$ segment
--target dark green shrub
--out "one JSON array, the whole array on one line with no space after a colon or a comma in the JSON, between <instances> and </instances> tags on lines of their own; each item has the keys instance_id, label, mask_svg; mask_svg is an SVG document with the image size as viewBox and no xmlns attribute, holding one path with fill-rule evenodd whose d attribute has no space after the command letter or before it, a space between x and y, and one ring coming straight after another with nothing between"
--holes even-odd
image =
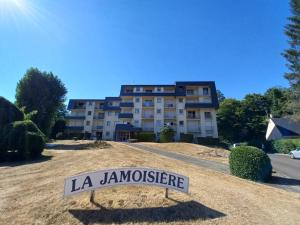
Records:
<instances>
[{"instance_id":1,"label":"dark green shrub","mask_svg":"<svg viewBox=\"0 0 300 225\"><path fill-rule=\"evenodd\" d=\"M3 126L13 122L16 121L20 121L24 119L24 115L22 111L21 111L13 104L3 97L0 96L0 127L4 127Z\"/></svg>"},{"instance_id":2,"label":"dark green shrub","mask_svg":"<svg viewBox=\"0 0 300 225\"><path fill-rule=\"evenodd\" d=\"M193 141L193 134L188 134L180 133L180 141L183 142L192 143Z\"/></svg>"},{"instance_id":3,"label":"dark green shrub","mask_svg":"<svg viewBox=\"0 0 300 225\"><path fill-rule=\"evenodd\" d=\"M24 151L29 153L29 158L31 159L35 159L41 156L41 154L44 148L45 143L43 137L37 133L29 132L27 132L26 135L26 151Z\"/></svg>"},{"instance_id":4,"label":"dark green shrub","mask_svg":"<svg viewBox=\"0 0 300 225\"><path fill-rule=\"evenodd\" d=\"M287 154L291 151L296 149L296 147L300 147L300 145L297 145L297 140L300 140L298 139L281 139L279 140L271 141L268 146L270 151L272 152L283 153Z\"/></svg>"},{"instance_id":5,"label":"dark green shrub","mask_svg":"<svg viewBox=\"0 0 300 225\"><path fill-rule=\"evenodd\" d=\"M171 128L172 127L166 126L162 128L160 132L160 142L164 143L169 142L175 141L174 140L175 131Z\"/></svg>"},{"instance_id":6,"label":"dark green shrub","mask_svg":"<svg viewBox=\"0 0 300 225\"><path fill-rule=\"evenodd\" d=\"M249 146L240 146L232 149L229 158L229 162L231 174L246 179L257 181L262 181L267 180L271 176L272 172L272 167L268 155L262 150L255 147Z\"/></svg>"},{"instance_id":7,"label":"dark green shrub","mask_svg":"<svg viewBox=\"0 0 300 225\"><path fill-rule=\"evenodd\" d=\"M156 141L156 137L155 133L151 132L140 132L139 134L138 132L136 139L137 137L138 141L143 142L154 142Z\"/></svg>"}]
</instances>

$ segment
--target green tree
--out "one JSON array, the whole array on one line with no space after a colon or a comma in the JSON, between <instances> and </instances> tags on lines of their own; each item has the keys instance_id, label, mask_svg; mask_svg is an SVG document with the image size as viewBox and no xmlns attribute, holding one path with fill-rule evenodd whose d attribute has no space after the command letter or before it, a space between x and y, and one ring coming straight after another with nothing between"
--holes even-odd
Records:
<instances>
[{"instance_id":1,"label":"green tree","mask_svg":"<svg viewBox=\"0 0 300 225\"><path fill-rule=\"evenodd\" d=\"M285 74L285 78L290 82L292 93L289 105L289 109L290 109L292 113L292 117L300 120L300 0L291 0L290 4L292 15L288 18L290 23L286 25L285 29L285 33L288 37L289 48L284 51L283 55L287 61L287 66L290 71Z\"/></svg>"},{"instance_id":2,"label":"green tree","mask_svg":"<svg viewBox=\"0 0 300 225\"><path fill-rule=\"evenodd\" d=\"M242 115L242 105L241 101L234 99L228 98L230 99L226 99L221 103L217 113L217 119L219 135L225 139L231 142L237 142L242 141L245 132L244 131L244 127L243 127L241 115Z\"/></svg>"},{"instance_id":3,"label":"green tree","mask_svg":"<svg viewBox=\"0 0 300 225\"><path fill-rule=\"evenodd\" d=\"M272 87L274 88L270 88L265 92L264 96L268 99L270 105L269 112L267 113L272 114L273 117L281 117L285 116L289 113L288 110L288 105L290 97L290 92L288 89L284 88L276 87Z\"/></svg>"},{"instance_id":4,"label":"green tree","mask_svg":"<svg viewBox=\"0 0 300 225\"><path fill-rule=\"evenodd\" d=\"M219 103L221 103L226 99L223 93L219 90L217 90L217 95Z\"/></svg>"},{"instance_id":5,"label":"green tree","mask_svg":"<svg viewBox=\"0 0 300 225\"><path fill-rule=\"evenodd\" d=\"M51 128L54 123L55 117L61 108L64 102L67 91L64 85L60 79L51 72L42 72L36 68L30 68L26 73L22 79L18 82L16 90L16 104L19 108L24 107L24 111L26 114L32 112L36 110L37 112L32 119L43 132L48 136L50 135Z\"/></svg>"},{"instance_id":6,"label":"green tree","mask_svg":"<svg viewBox=\"0 0 300 225\"><path fill-rule=\"evenodd\" d=\"M160 141L164 143L167 142L172 142L175 134L175 131L169 126L165 126L161 129L160 134Z\"/></svg>"}]
</instances>

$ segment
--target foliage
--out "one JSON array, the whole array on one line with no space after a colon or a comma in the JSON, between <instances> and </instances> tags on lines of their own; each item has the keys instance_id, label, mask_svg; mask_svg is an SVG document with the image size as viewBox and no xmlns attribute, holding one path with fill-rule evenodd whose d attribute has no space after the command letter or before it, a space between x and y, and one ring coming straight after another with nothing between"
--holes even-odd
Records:
<instances>
[{"instance_id":1,"label":"foliage","mask_svg":"<svg viewBox=\"0 0 300 225\"><path fill-rule=\"evenodd\" d=\"M64 119L57 119L55 122L53 128L52 126L51 134L51 138L56 139L58 134L61 133L63 133L65 129L66 125L66 120Z\"/></svg>"},{"instance_id":2,"label":"foliage","mask_svg":"<svg viewBox=\"0 0 300 225\"><path fill-rule=\"evenodd\" d=\"M2 127L7 124L11 123L15 121L19 121L24 119L24 115L21 110L20 110L13 104L9 101L3 97L0 96L0 127Z\"/></svg>"},{"instance_id":3,"label":"foliage","mask_svg":"<svg viewBox=\"0 0 300 225\"><path fill-rule=\"evenodd\" d=\"M190 134L180 133L180 141L183 142L192 143L193 141L193 134Z\"/></svg>"},{"instance_id":4,"label":"foliage","mask_svg":"<svg viewBox=\"0 0 300 225\"><path fill-rule=\"evenodd\" d=\"M143 142L155 142L156 138L156 137L155 133L151 132L139 132L137 135L136 139L138 139L138 141Z\"/></svg>"},{"instance_id":5,"label":"foliage","mask_svg":"<svg viewBox=\"0 0 300 225\"><path fill-rule=\"evenodd\" d=\"M18 82L16 90L16 103L18 107L25 107L24 111L27 113L37 110L37 114L34 116L33 120L42 131L47 135L49 135L54 119L58 112L61 108L65 100L65 96L67 91L64 85L61 80L50 72L42 72L35 68L30 68L26 73L22 79Z\"/></svg>"},{"instance_id":6,"label":"foliage","mask_svg":"<svg viewBox=\"0 0 300 225\"><path fill-rule=\"evenodd\" d=\"M266 180L271 177L272 171L272 167L268 155L260 149L255 147L247 146L240 146L232 149L229 158L230 170L233 175L246 179L257 181L262 181Z\"/></svg>"},{"instance_id":7,"label":"foliage","mask_svg":"<svg viewBox=\"0 0 300 225\"><path fill-rule=\"evenodd\" d=\"M198 137L197 139L197 143L201 145L212 146L216 146L224 148L229 149L230 145L230 141L229 143L227 140L219 138L207 137Z\"/></svg>"},{"instance_id":8,"label":"foliage","mask_svg":"<svg viewBox=\"0 0 300 225\"><path fill-rule=\"evenodd\" d=\"M289 82L291 86L291 91L292 95L290 100L289 107L293 115L291 116L294 118L300 120L300 109L299 105L300 99L300 0L291 0L290 4L292 15L288 18L290 23L286 25L285 29L285 33L288 37L289 48L284 51L283 55L287 61L287 65L289 72L285 73L285 77Z\"/></svg>"},{"instance_id":9,"label":"foliage","mask_svg":"<svg viewBox=\"0 0 300 225\"><path fill-rule=\"evenodd\" d=\"M226 99L223 93L219 90L217 90L217 92L218 102L221 103Z\"/></svg>"},{"instance_id":10,"label":"foliage","mask_svg":"<svg viewBox=\"0 0 300 225\"><path fill-rule=\"evenodd\" d=\"M165 126L161 129L160 134L160 142L164 143L168 142L172 142L175 134L175 131L169 126Z\"/></svg>"},{"instance_id":11,"label":"foliage","mask_svg":"<svg viewBox=\"0 0 300 225\"><path fill-rule=\"evenodd\" d=\"M269 108L268 112L270 115L271 113L273 117L281 117L285 116L289 114L288 109L288 105L290 97L291 94L289 90L285 88L275 87L271 88L269 88L265 93L264 95L268 101L269 103Z\"/></svg>"},{"instance_id":12,"label":"foliage","mask_svg":"<svg viewBox=\"0 0 300 225\"><path fill-rule=\"evenodd\" d=\"M297 149L295 148L300 147L300 139L282 139L278 140L270 141L267 143L267 151L272 152L282 153L287 154L291 151Z\"/></svg>"},{"instance_id":13,"label":"foliage","mask_svg":"<svg viewBox=\"0 0 300 225\"><path fill-rule=\"evenodd\" d=\"M25 149L26 147L26 152L29 152L29 158L31 159L35 159L39 157L40 157L44 147L45 143L43 137L37 133L31 132L27 132L26 135L26 144Z\"/></svg>"}]
</instances>

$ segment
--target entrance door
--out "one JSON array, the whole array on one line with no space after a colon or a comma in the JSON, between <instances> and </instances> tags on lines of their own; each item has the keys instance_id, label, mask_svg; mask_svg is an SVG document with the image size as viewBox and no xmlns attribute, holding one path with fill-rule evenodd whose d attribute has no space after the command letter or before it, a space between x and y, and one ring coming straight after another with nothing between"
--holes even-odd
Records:
<instances>
[{"instance_id":1,"label":"entrance door","mask_svg":"<svg viewBox=\"0 0 300 225\"><path fill-rule=\"evenodd\" d=\"M118 135L118 141L127 141L130 137L130 132L119 132Z\"/></svg>"}]
</instances>

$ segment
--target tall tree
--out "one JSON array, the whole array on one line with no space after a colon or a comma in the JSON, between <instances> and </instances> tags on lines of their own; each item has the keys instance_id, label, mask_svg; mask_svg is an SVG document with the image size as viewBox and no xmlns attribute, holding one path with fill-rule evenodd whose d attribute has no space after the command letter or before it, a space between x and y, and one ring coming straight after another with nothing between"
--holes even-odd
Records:
<instances>
[{"instance_id":1,"label":"tall tree","mask_svg":"<svg viewBox=\"0 0 300 225\"><path fill-rule=\"evenodd\" d=\"M290 97L290 93L291 93L288 89L284 88L276 87L272 87L267 90L264 95L268 101L269 103L269 114L272 114L273 117L281 117L285 116L289 114L288 107L288 105Z\"/></svg>"},{"instance_id":2,"label":"tall tree","mask_svg":"<svg viewBox=\"0 0 300 225\"><path fill-rule=\"evenodd\" d=\"M51 72L42 72L36 68L30 68L26 73L22 79L18 82L16 90L16 104L19 108L24 107L25 113L29 113L36 110L37 112L32 119L37 125L46 135L50 134L51 127L53 124L56 116L64 103L67 91L64 85L60 79Z\"/></svg>"},{"instance_id":3,"label":"tall tree","mask_svg":"<svg viewBox=\"0 0 300 225\"><path fill-rule=\"evenodd\" d=\"M219 90L217 90L217 95L219 103L221 103L226 99L223 93Z\"/></svg>"},{"instance_id":4,"label":"tall tree","mask_svg":"<svg viewBox=\"0 0 300 225\"><path fill-rule=\"evenodd\" d=\"M285 78L290 82L292 92L291 99L289 106L290 109L294 118L300 120L300 0L290 0L290 4L292 15L288 18L290 23L286 25L285 29L285 33L288 37L289 48L284 51L283 55L287 61L287 65L289 72L285 74Z\"/></svg>"}]
</instances>

